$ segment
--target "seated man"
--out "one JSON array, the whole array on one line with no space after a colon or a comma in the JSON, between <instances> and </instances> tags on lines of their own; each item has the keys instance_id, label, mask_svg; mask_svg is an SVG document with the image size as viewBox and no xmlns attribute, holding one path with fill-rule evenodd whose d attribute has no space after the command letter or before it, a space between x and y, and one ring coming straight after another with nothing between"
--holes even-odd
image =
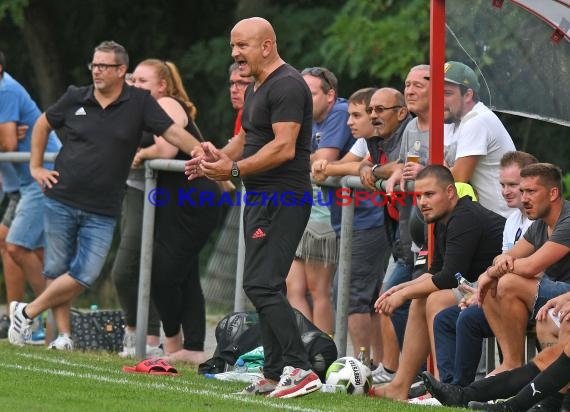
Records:
<instances>
[{"instance_id":1,"label":"seated man","mask_svg":"<svg viewBox=\"0 0 570 412\"><path fill-rule=\"evenodd\" d=\"M442 309L456 303L458 299L451 289L458 286L454 276L458 271L470 281L474 281L479 273L487 266L501 249L502 232L505 221L503 217L471 201L470 197L458 198L453 177L448 169L440 165L428 165L417 175L415 186L417 192L421 193L418 202L425 221L429 223L435 223L434 233L435 243L433 258L429 271L416 279L393 287L380 296L375 304L376 310L385 315L389 315L406 301L412 299L405 334L400 365L392 382L383 386L371 387L370 395L395 399L405 400L415 375L427 357L430 348L426 315L426 302L429 295L435 292L442 294L439 300Z\"/></svg>"},{"instance_id":2,"label":"seated man","mask_svg":"<svg viewBox=\"0 0 570 412\"><path fill-rule=\"evenodd\" d=\"M435 315L433 324L435 347L439 377L442 382L465 386L474 380L481 355L483 338L494 336L481 308L476 305L474 295L472 298L439 312ZM501 193L507 205L515 210L507 219L503 233L503 253L511 249L526 231L532 222L527 216L521 200L520 185L520 170L530 164L538 162L536 158L528 153L519 151L507 152L501 159L499 178L501 186Z\"/></svg>"},{"instance_id":3,"label":"seated man","mask_svg":"<svg viewBox=\"0 0 570 412\"><path fill-rule=\"evenodd\" d=\"M539 311L537 315L537 320L546 316L550 308L554 308L555 313L559 315L561 321L560 338L557 343L543 350L530 362L524 366L476 381L465 387L438 382L428 371L421 374L429 392L445 406L468 406L473 409L484 410L511 411L525 411L540 401L546 400L548 396L555 401L553 406L552 402L549 407L535 410L559 410L562 398L557 392L570 382L570 317L570 292L547 302ZM505 402L501 402L494 405L481 403L491 400L510 398Z\"/></svg>"},{"instance_id":4,"label":"seated man","mask_svg":"<svg viewBox=\"0 0 570 412\"><path fill-rule=\"evenodd\" d=\"M546 163L537 163L524 167L521 171L520 187L523 205L529 218L535 221L512 249L496 257L493 264L479 277L478 290L478 300L503 352L503 361L493 374L521 366L524 358L525 336L528 322L547 301L570 290L570 203L562 198L562 175L560 169L554 165Z\"/></svg>"}]
</instances>

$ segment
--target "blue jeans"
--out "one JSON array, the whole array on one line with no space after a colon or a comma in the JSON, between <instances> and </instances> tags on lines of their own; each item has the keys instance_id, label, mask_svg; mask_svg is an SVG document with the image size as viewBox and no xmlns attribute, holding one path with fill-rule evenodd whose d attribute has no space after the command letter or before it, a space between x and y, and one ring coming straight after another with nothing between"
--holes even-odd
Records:
<instances>
[{"instance_id":1,"label":"blue jeans","mask_svg":"<svg viewBox=\"0 0 570 412\"><path fill-rule=\"evenodd\" d=\"M45 197L38 184L34 181L28 184L20 187L20 199L16 208L15 215L6 239L8 243L14 244L30 250L36 250L44 247L44 205Z\"/></svg>"},{"instance_id":2,"label":"blue jeans","mask_svg":"<svg viewBox=\"0 0 570 412\"><path fill-rule=\"evenodd\" d=\"M390 275L388 280L382 287L383 292L399 284L412 280L413 266L405 264L399 260L398 260L395 265L394 269ZM401 349L403 345L403 341L408 317L409 308L411 301L407 301L393 312L391 319L393 325L397 336L400 348Z\"/></svg>"},{"instance_id":3,"label":"blue jeans","mask_svg":"<svg viewBox=\"0 0 570 412\"><path fill-rule=\"evenodd\" d=\"M549 300L570 291L570 283L562 281L554 281L550 279L546 274L539 280L537 294L534 307L529 319L530 320L534 320L535 317L538 310Z\"/></svg>"},{"instance_id":4,"label":"blue jeans","mask_svg":"<svg viewBox=\"0 0 570 412\"><path fill-rule=\"evenodd\" d=\"M102 268L111 245L116 218L92 213L70 206L46 196L45 205L44 223L46 239L46 244L44 262L44 276L50 279L54 279L67 273L79 283L86 287L90 287L100 274Z\"/></svg>"},{"instance_id":5,"label":"blue jeans","mask_svg":"<svg viewBox=\"0 0 570 412\"><path fill-rule=\"evenodd\" d=\"M477 306L471 306L462 311L455 305L438 312L434 320L434 334L437 363L441 382L462 386L466 386L474 381L481 355L483 338L494 336L481 308Z\"/></svg>"}]
</instances>

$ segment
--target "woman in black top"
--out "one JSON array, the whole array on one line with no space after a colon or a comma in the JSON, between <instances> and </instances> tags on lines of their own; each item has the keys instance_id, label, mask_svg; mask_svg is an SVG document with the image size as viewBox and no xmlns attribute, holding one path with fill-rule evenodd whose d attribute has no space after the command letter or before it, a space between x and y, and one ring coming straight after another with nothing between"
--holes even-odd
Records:
<instances>
[{"instance_id":1,"label":"woman in black top","mask_svg":"<svg viewBox=\"0 0 570 412\"><path fill-rule=\"evenodd\" d=\"M220 192L217 184L205 178L196 179L189 182L183 172L159 171L157 187L166 191L171 196L164 206L157 207L153 258L151 295L160 315L166 337L165 351L171 361L184 361L197 364L205 360L204 348L205 332L205 304L199 277L199 254L216 225L222 209L217 206ZM200 133L194 122L197 108L189 101L176 66L172 63L148 58L138 65L133 74L134 85L149 90L170 117L197 138L201 138ZM169 158L187 160L191 157L180 151L160 137L155 136L153 145L140 150L135 157L134 166L140 165L144 160L156 158ZM206 194L212 203L202 200Z\"/></svg>"}]
</instances>

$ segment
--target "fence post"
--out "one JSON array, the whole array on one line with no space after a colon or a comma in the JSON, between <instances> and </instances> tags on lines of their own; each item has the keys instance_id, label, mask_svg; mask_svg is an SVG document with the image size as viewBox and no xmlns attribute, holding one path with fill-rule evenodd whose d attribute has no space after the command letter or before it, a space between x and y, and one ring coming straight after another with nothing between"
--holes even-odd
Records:
<instances>
[{"instance_id":1,"label":"fence post","mask_svg":"<svg viewBox=\"0 0 570 412\"><path fill-rule=\"evenodd\" d=\"M245 252L244 229L243 225L244 203L242 198L240 204L240 218L239 223L238 246L237 254L236 275L234 302L234 312L240 312L245 310L245 294L243 290L244 263L245 259ZM240 200L239 198L244 192L243 182L240 186L240 190L236 194L236 201Z\"/></svg>"},{"instance_id":2,"label":"fence post","mask_svg":"<svg viewBox=\"0 0 570 412\"><path fill-rule=\"evenodd\" d=\"M136 343L135 352L135 356L141 359L146 356L146 339L148 328L148 323L150 296L154 235L155 207L149 200L149 196L152 196L157 184L157 172L151 166L150 161L145 162L145 196L144 200L140 265L137 311Z\"/></svg>"}]
</instances>

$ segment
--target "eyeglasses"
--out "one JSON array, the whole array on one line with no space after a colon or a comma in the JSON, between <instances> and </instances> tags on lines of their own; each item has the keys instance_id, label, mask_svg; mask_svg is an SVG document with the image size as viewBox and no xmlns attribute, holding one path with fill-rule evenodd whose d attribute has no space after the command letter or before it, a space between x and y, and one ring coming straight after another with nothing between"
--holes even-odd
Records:
<instances>
[{"instance_id":1,"label":"eyeglasses","mask_svg":"<svg viewBox=\"0 0 570 412\"><path fill-rule=\"evenodd\" d=\"M301 73L302 75L309 74L312 76L320 78L325 81L327 88L323 91L327 94L331 89L336 90L335 83L336 85L336 79L333 80L332 73L326 69L321 67L313 67L304 69Z\"/></svg>"},{"instance_id":2,"label":"eyeglasses","mask_svg":"<svg viewBox=\"0 0 570 412\"><path fill-rule=\"evenodd\" d=\"M371 114L373 111L377 114L382 114L384 111L389 110L400 108L404 107L401 105L397 105L395 106L390 107L378 106L369 106L365 109L367 114Z\"/></svg>"},{"instance_id":3,"label":"eyeglasses","mask_svg":"<svg viewBox=\"0 0 570 412\"><path fill-rule=\"evenodd\" d=\"M113 64L95 63L91 63L91 62L87 64L87 68L91 71L98 69L102 71L106 71L111 67L115 67L115 68L120 66L123 64Z\"/></svg>"},{"instance_id":4,"label":"eyeglasses","mask_svg":"<svg viewBox=\"0 0 570 412\"><path fill-rule=\"evenodd\" d=\"M229 81L229 87L230 89L235 86L236 88L241 90L247 88L248 85L252 83L251 82L243 81L239 80L241 81Z\"/></svg>"}]
</instances>

